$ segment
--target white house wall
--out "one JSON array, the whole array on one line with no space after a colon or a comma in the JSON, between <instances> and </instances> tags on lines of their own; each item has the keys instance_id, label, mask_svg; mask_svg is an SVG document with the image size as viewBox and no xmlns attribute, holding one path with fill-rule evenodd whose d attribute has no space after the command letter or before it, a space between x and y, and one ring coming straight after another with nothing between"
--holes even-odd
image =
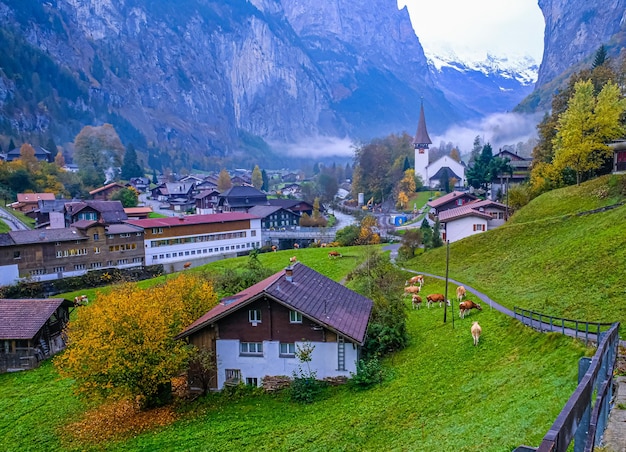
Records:
<instances>
[{"instance_id":1,"label":"white house wall","mask_svg":"<svg viewBox=\"0 0 626 452\"><path fill-rule=\"evenodd\" d=\"M19 270L17 264L12 264L10 265L0 266L0 285L4 286L5 285L12 285L19 281Z\"/></svg>"},{"instance_id":2,"label":"white house wall","mask_svg":"<svg viewBox=\"0 0 626 452\"><path fill-rule=\"evenodd\" d=\"M291 378L300 365L306 371L307 363L300 363L296 357L288 358L280 356L280 341L263 341L263 356L241 356L239 350L239 340L216 340L217 374L218 378L217 385L218 389L222 389L226 378L226 369L240 369L242 381L246 382L246 378L256 378L260 385L263 377L283 375ZM349 342L345 342L345 366L346 370L342 371L337 370L338 364L337 342L311 342L314 347L310 364L311 370L316 372L316 378L321 379L328 377L343 376L350 377L350 373L356 373L356 366L358 354L357 347ZM301 344L303 343L296 343L296 347Z\"/></svg>"},{"instance_id":3,"label":"white house wall","mask_svg":"<svg viewBox=\"0 0 626 452\"><path fill-rule=\"evenodd\" d=\"M477 217L465 217L446 222L446 240L453 242L457 241L469 236L481 233L482 231L474 231L473 225L478 224L485 225L485 230L488 230L488 222L486 219Z\"/></svg>"},{"instance_id":4,"label":"white house wall","mask_svg":"<svg viewBox=\"0 0 626 452\"><path fill-rule=\"evenodd\" d=\"M444 156L439 159L431 164L427 168L427 178L425 181L426 184L430 184L431 187L433 187L430 180L441 168L446 167L450 168L455 174L460 176L461 180L457 182L456 187L464 187L466 183L465 171L465 167L461 164L455 160L448 156Z\"/></svg>"}]
</instances>

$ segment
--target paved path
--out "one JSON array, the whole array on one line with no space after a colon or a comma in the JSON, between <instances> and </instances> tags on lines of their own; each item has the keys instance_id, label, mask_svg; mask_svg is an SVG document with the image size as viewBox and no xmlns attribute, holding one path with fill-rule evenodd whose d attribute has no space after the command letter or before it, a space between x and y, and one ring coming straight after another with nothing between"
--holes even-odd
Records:
<instances>
[{"instance_id":1,"label":"paved path","mask_svg":"<svg viewBox=\"0 0 626 452\"><path fill-rule=\"evenodd\" d=\"M29 230L31 229L20 220L9 212L4 209L5 208L0 208L0 217L9 227L12 231L19 230Z\"/></svg>"}]
</instances>

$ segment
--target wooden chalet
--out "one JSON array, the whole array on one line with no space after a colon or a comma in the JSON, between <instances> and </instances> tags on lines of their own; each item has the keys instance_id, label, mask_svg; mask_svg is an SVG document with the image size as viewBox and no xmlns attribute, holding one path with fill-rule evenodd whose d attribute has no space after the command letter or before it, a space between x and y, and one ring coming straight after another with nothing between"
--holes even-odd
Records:
<instances>
[{"instance_id":1,"label":"wooden chalet","mask_svg":"<svg viewBox=\"0 0 626 452\"><path fill-rule=\"evenodd\" d=\"M90 191L89 194L93 200L99 200L103 201L110 200L113 195L122 189L126 188L125 185L119 184L121 183L114 182Z\"/></svg>"},{"instance_id":2,"label":"wooden chalet","mask_svg":"<svg viewBox=\"0 0 626 452\"><path fill-rule=\"evenodd\" d=\"M55 193L18 193L16 202L11 204L10 207L23 213L28 214L34 212L38 208L38 204L40 200L45 200L50 201L55 200Z\"/></svg>"},{"instance_id":3,"label":"wooden chalet","mask_svg":"<svg viewBox=\"0 0 626 452\"><path fill-rule=\"evenodd\" d=\"M74 303L62 298L53 298L49 299L0 299L0 354L0 372L4 372L34 368L38 366L39 362L64 349L66 345L62 333L63 329L69 321L69 312Z\"/></svg>"},{"instance_id":4,"label":"wooden chalet","mask_svg":"<svg viewBox=\"0 0 626 452\"><path fill-rule=\"evenodd\" d=\"M454 191L439 198L428 202L427 205L435 216L444 211L462 206L471 202L477 201L478 197L468 192Z\"/></svg>"},{"instance_id":5,"label":"wooden chalet","mask_svg":"<svg viewBox=\"0 0 626 452\"><path fill-rule=\"evenodd\" d=\"M373 302L355 292L300 263L297 263L234 295L222 299L219 304L185 329L178 337L200 348L204 348L213 352L215 369L211 385L211 389L221 389L226 385L240 382L259 387L264 376L292 375L301 364L296 357L296 349L305 342L314 346L310 368L320 379L341 376L349 377L351 372L355 373L361 347L364 342ZM192 390L197 386L195 373L190 369L188 381Z\"/></svg>"}]
</instances>

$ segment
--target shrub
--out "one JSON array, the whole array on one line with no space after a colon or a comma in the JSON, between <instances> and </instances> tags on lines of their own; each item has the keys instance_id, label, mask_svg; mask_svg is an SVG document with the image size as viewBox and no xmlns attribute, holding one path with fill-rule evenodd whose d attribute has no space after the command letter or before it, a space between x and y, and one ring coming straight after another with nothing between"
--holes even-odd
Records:
<instances>
[{"instance_id":1,"label":"shrub","mask_svg":"<svg viewBox=\"0 0 626 452\"><path fill-rule=\"evenodd\" d=\"M357 362L357 373L351 373L350 385L357 389L366 389L374 385L382 382L384 378L384 371L378 359L376 357L366 361L362 359Z\"/></svg>"},{"instance_id":2,"label":"shrub","mask_svg":"<svg viewBox=\"0 0 626 452\"><path fill-rule=\"evenodd\" d=\"M318 398L321 393L324 386L324 383L313 377L302 374L298 377L294 377L290 385L289 393L292 400L299 403L312 403Z\"/></svg>"}]
</instances>

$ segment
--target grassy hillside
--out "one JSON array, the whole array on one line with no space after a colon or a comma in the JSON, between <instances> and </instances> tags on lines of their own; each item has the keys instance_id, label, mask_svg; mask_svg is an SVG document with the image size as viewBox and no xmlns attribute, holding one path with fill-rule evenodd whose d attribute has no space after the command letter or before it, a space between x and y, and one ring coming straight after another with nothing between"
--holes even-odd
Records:
<instances>
[{"instance_id":1,"label":"grassy hillside","mask_svg":"<svg viewBox=\"0 0 626 452\"><path fill-rule=\"evenodd\" d=\"M105 439L91 443L79 443L73 435L74 428L64 426L82 419L86 408L71 392L70 382L60 378L50 364L30 372L0 375L0 410L7 415L0 420L0 450L14 451L83 450L137 451L142 450L192 451L261 450L338 450L509 451L521 443L537 445L576 386L577 359L587 352L581 345L566 337L535 333L493 310L472 313L462 320L448 310L447 322L443 324L443 307L409 311L408 327L412 340L408 348L385 361L388 376L383 384L369 391L354 391L347 387L330 388L323 399L311 405L294 404L283 395L254 395L244 398L213 395L177 409L177 421L165 427L129 438ZM479 346L473 347L469 328L473 320L480 320L483 332ZM425 289L429 292L443 292L443 281L427 279Z\"/></svg>"},{"instance_id":2,"label":"grassy hillside","mask_svg":"<svg viewBox=\"0 0 626 452\"><path fill-rule=\"evenodd\" d=\"M625 177L608 176L582 185L552 191L539 197L515 214L510 223L497 229L450 244L449 275L488 294L497 302L510 308L516 305L548 314L581 320L609 322L626 320L625 284L626 264L626 205L603 212L584 215L574 214L621 202L623 198L617 187L623 187ZM423 254L405 265L421 271L445 275L445 247Z\"/></svg>"}]
</instances>

